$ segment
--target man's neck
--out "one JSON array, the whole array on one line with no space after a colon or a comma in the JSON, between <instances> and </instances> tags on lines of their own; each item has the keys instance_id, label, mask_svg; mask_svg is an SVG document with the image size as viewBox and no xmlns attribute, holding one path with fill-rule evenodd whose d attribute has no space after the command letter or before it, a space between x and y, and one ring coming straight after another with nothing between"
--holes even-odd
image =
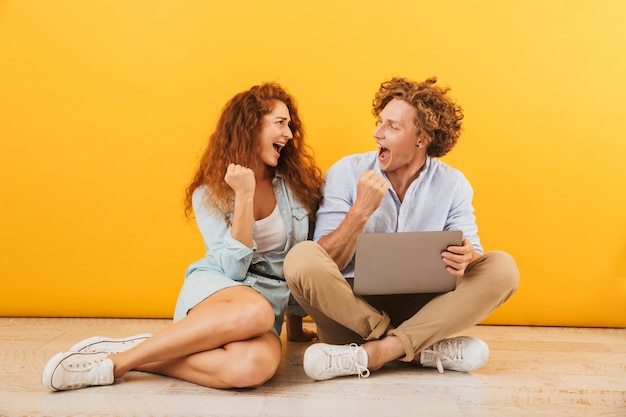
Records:
<instances>
[{"instance_id":1,"label":"man's neck","mask_svg":"<svg viewBox=\"0 0 626 417\"><path fill-rule=\"evenodd\" d=\"M412 182L418 178L424 168L426 163L426 159L423 159L420 165L416 164L415 168L411 167L407 167L406 169L402 169L386 172L385 173L398 197L401 202L403 201L407 191Z\"/></svg>"}]
</instances>

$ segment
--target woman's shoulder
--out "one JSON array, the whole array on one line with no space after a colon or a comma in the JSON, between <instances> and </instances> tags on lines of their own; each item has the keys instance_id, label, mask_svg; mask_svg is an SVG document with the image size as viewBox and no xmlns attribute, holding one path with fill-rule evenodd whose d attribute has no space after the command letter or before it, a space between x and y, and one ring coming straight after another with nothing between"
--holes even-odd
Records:
<instances>
[{"instance_id":1,"label":"woman's shoulder","mask_svg":"<svg viewBox=\"0 0 626 417\"><path fill-rule=\"evenodd\" d=\"M207 190L205 185L201 185L194 190L192 194L192 201L194 208L198 207L202 205L205 199Z\"/></svg>"},{"instance_id":2,"label":"woman's shoulder","mask_svg":"<svg viewBox=\"0 0 626 417\"><path fill-rule=\"evenodd\" d=\"M203 213L207 214L210 213L214 215L216 214L215 212L216 208L208 202L211 200L211 194L209 189L206 185L202 185L197 187L192 194L192 204L195 214Z\"/></svg>"}]
</instances>

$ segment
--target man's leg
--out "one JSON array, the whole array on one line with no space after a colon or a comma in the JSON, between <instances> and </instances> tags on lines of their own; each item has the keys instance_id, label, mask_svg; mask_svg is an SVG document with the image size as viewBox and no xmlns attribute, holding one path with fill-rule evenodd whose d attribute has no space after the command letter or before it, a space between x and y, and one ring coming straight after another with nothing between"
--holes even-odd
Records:
<instances>
[{"instance_id":1,"label":"man's leg","mask_svg":"<svg viewBox=\"0 0 626 417\"><path fill-rule=\"evenodd\" d=\"M358 333L369 342L362 345L338 346L318 344L308 347L304 357L305 372L313 379L322 380L348 375L368 376L373 371L394 360L419 361L422 355L427 355L422 364L438 368L442 373L444 369L463 371L476 369L484 365L488 358L488 348L482 340L467 337L442 340L455 333L478 323L509 298L518 287L519 273L513 259L505 252L490 252L469 265L463 278L459 279L456 290L442 295L425 294L366 297L367 301L353 295L351 289L339 272L323 271L325 259L330 261L336 271L336 266L320 247L321 253L317 253L305 262L304 274L315 280L315 287L330 289L330 293L310 291L303 277L293 280L296 300L302 297L301 303L306 310L314 304L316 311L310 310L312 318L326 306L325 312L331 311L327 305L335 293L337 297L332 302L340 302L332 314L346 326L355 325L351 319L353 311L343 308L358 300L356 309L362 303L367 307L359 312L377 311L372 305L389 312L394 324L390 324L387 313L372 313L371 317L387 317L385 326L391 328L382 336L378 332ZM345 285L337 287L329 281L326 287L316 281L326 282L329 277L336 274ZM314 255L313 248L302 247L310 254ZM330 320L326 315L321 315L321 320ZM332 341L338 345L347 341ZM375 326L378 330L383 326Z\"/></svg>"},{"instance_id":2,"label":"man's leg","mask_svg":"<svg viewBox=\"0 0 626 417\"><path fill-rule=\"evenodd\" d=\"M332 259L328 255L321 246L311 241L306 241L298 244L289 251L284 263L284 274L293 296L316 323L318 335L321 341L336 344L340 344L377 339L384 335L390 325L389 317L385 313L381 313L362 299L354 295L351 288Z\"/></svg>"},{"instance_id":3,"label":"man's leg","mask_svg":"<svg viewBox=\"0 0 626 417\"><path fill-rule=\"evenodd\" d=\"M401 359L408 362L419 358L419 353L433 344L454 334L477 324L484 319L511 296L517 288L519 283L519 272L513 258L505 252L493 251L484 255L469 265L463 277L458 280L457 288L453 291L435 297L422 308L413 316L396 328L389 331L387 336L396 336L404 345L406 356ZM412 309L411 305L406 308Z\"/></svg>"}]
</instances>

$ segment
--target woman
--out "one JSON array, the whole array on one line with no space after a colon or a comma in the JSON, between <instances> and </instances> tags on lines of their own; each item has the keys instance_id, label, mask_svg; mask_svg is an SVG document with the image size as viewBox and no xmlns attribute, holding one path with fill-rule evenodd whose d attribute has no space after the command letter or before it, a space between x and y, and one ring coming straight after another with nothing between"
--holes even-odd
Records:
<instances>
[{"instance_id":1,"label":"woman","mask_svg":"<svg viewBox=\"0 0 626 417\"><path fill-rule=\"evenodd\" d=\"M227 103L186 193L185 208L188 216L194 213L207 250L206 256L189 267L178 300L172 325L153 335L145 334L119 339L96 337L85 340L54 356L44 368L42 383L49 390L67 390L96 385L109 385L132 369L170 376L214 388L258 387L270 379L278 368L282 349L279 337L290 292L283 278L283 261L288 249L308 237L309 220L321 200L322 175L304 141L304 132L294 99L280 86L274 83L265 83L238 94Z\"/></svg>"}]
</instances>

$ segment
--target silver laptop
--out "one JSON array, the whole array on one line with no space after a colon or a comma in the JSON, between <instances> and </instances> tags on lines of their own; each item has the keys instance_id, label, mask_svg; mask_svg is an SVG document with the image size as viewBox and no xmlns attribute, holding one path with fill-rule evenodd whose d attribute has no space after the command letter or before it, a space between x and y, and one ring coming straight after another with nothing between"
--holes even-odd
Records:
<instances>
[{"instance_id":1,"label":"silver laptop","mask_svg":"<svg viewBox=\"0 0 626 417\"><path fill-rule=\"evenodd\" d=\"M442 293L456 289L456 277L448 272L442 258L441 253L450 245L460 246L463 238L462 231L430 231L428 232L366 233L357 236L355 259L355 272L353 290L355 294L364 295L404 294L423 293Z\"/></svg>"}]
</instances>

